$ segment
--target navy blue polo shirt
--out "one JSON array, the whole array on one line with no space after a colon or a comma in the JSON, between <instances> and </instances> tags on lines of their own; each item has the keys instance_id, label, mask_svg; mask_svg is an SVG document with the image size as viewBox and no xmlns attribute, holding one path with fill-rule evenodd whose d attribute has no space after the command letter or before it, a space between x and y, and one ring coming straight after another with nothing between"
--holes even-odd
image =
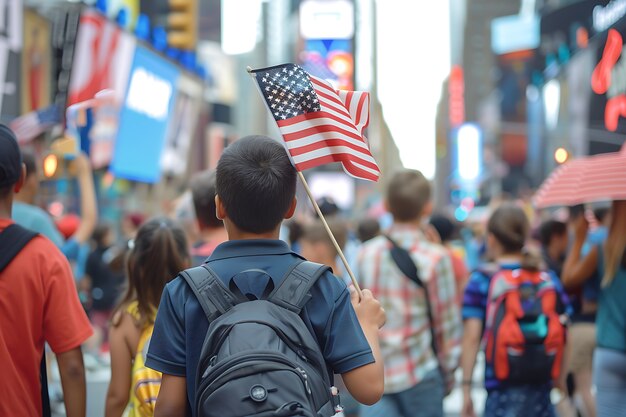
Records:
<instances>
[{"instance_id":1,"label":"navy blue polo shirt","mask_svg":"<svg viewBox=\"0 0 626 417\"><path fill-rule=\"evenodd\" d=\"M190 406L195 403L195 392L196 370L204 340L209 324L201 307L190 288L182 278L178 277L166 285L161 300L147 357L146 365L165 374L186 377L188 401L187 416L196 417ZM320 347L328 367L338 375L374 362L373 354L360 326L350 300L349 292L344 282L329 272L319 279L311 291L312 297L301 313L301 317ZM269 278L278 286L288 270L294 263L303 258L292 252L285 242L278 240L238 240L221 243L206 262L227 286L232 278L242 291L260 296ZM240 273L251 269L264 270L268 276L261 274Z\"/></svg>"}]
</instances>

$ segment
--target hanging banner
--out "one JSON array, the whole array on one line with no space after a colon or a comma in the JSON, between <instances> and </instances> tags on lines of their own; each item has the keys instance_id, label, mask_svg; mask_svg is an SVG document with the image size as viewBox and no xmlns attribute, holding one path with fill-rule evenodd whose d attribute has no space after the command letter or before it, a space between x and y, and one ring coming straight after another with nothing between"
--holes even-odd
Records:
<instances>
[{"instance_id":1,"label":"hanging banner","mask_svg":"<svg viewBox=\"0 0 626 417\"><path fill-rule=\"evenodd\" d=\"M78 103L83 103L93 99L103 91L108 91L105 103L87 111L87 123L80 129L81 149L88 154L95 170L109 165L113 156L113 151L118 130L119 114L127 92L127 85L136 45L135 38L94 10L85 10L80 17L80 23L76 43L68 95L68 107Z\"/></svg>"}]
</instances>

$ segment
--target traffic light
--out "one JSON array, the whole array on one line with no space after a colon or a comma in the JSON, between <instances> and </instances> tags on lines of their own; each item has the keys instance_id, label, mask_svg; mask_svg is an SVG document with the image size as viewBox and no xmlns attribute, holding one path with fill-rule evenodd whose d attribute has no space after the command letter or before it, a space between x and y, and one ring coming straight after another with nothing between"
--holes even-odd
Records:
<instances>
[{"instance_id":1,"label":"traffic light","mask_svg":"<svg viewBox=\"0 0 626 417\"><path fill-rule=\"evenodd\" d=\"M197 0L169 0L169 12L167 20L168 31L167 42L170 47L189 51L195 50L197 41L197 32L198 4Z\"/></svg>"}]
</instances>

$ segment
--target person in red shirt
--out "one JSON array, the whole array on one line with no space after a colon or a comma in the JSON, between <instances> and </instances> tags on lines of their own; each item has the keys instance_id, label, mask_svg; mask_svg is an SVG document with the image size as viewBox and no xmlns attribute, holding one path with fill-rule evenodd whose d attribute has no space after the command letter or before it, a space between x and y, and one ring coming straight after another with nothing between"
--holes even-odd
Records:
<instances>
[{"instance_id":1,"label":"person in red shirt","mask_svg":"<svg viewBox=\"0 0 626 417\"><path fill-rule=\"evenodd\" d=\"M64 395L67 417L84 417L86 410L86 387L81 345L92 333L92 329L79 301L70 266L66 258L53 243L41 235L37 235L25 245L22 249L0 273L0 367L2 374L0 381L0 416L38 417L42 415L42 402L40 378L40 364L44 351L44 342L48 343L57 358ZM14 194L20 191L25 179L26 170L21 161L21 154L14 134L8 127L0 124L0 233L13 224L11 210Z\"/></svg>"}]
</instances>

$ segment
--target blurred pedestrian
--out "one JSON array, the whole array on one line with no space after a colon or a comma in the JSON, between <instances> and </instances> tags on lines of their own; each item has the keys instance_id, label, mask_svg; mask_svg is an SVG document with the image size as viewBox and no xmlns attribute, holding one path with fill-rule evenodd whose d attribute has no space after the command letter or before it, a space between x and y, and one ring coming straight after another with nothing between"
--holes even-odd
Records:
<instances>
[{"instance_id":1,"label":"blurred pedestrian","mask_svg":"<svg viewBox=\"0 0 626 417\"><path fill-rule=\"evenodd\" d=\"M483 335L495 338L500 336L491 332L502 331L489 321L487 314L497 308L489 297L493 288L492 281L495 277L502 279L508 271L526 271L532 274L539 270L541 259L540 254L532 255L524 252L524 247L529 236L529 221L523 210L515 204L503 204L492 213L487 225L487 249L495 264L482 267L472 273L464 293L463 308L464 330L461 365L463 372L463 400L462 417L475 417L475 413L471 395L475 362ZM555 413L550 396L552 385L551 377L546 375L544 383L523 383L497 376L492 358L487 361L485 369L485 386L488 392L485 408L484 417L508 416L513 417L553 417ZM542 285L549 289L554 289L558 296L554 305L556 310L548 313L564 314L567 300L558 280L553 274L546 280L540 276ZM523 331L520 335L522 348L526 340ZM521 289L512 287L512 294L520 294ZM560 375L554 382L562 383L563 379ZM564 350L564 339L561 339L560 350ZM527 293L525 297L530 297L532 293ZM507 307L514 304L501 304ZM511 325L509 331L516 326Z\"/></svg>"},{"instance_id":2,"label":"blurred pedestrian","mask_svg":"<svg viewBox=\"0 0 626 417\"><path fill-rule=\"evenodd\" d=\"M596 331L596 347L593 358L593 381L596 388L596 398L597 416L602 417L621 416L626 408L626 335L626 254L626 201L614 201L612 205L608 235L605 243L593 246L586 256L581 256L581 251L589 239L588 222L584 216L578 216L574 221L575 238L567 258L564 274L567 278L567 285L580 285L590 281L597 270L601 279L600 293L597 302Z\"/></svg>"},{"instance_id":3,"label":"blurred pedestrian","mask_svg":"<svg viewBox=\"0 0 626 417\"><path fill-rule=\"evenodd\" d=\"M570 372L572 373L573 391L574 396L579 396L582 401L582 410L585 416L593 417L597 415L596 403L593 386L593 357L596 346L597 329L596 324L598 304L601 288L601 274L598 262L598 257L607 234L605 226L600 226L593 234L587 232L588 227L583 207L580 211L571 213L570 224L573 229L574 240L563 264L561 278L565 287L573 296L575 308L569 334L571 349Z\"/></svg>"},{"instance_id":4,"label":"blurred pedestrian","mask_svg":"<svg viewBox=\"0 0 626 417\"><path fill-rule=\"evenodd\" d=\"M301 255L310 261L330 266L335 276L342 277L345 282L349 283L350 278L342 265L337 262L338 258L338 253L321 220L317 220L312 223L305 226L300 240L301 244ZM359 404L349 393L340 376L335 376L335 380L341 393L341 404L344 408L344 417L357 417L359 413ZM332 219L327 222L340 248L343 249L347 238L347 230L344 223L336 219Z\"/></svg>"},{"instance_id":5,"label":"blurred pedestrian","mask_svg":"<svg viewBox=\"0 0 626 417\"><path fill-rule=\"evenodd\" d=\"M370 407L363 407L361 415L365 417L408 417L418 414L425 417L443 417L443 400L453 383L453 373L458 364L462 328L457 300L454 274L449 256L445 248L428 240L422 231L423 219L430 215L432 207L430 182L418 171L404 169L391 177L386 192L386 203L388 211L393 215L393 224L387 236L379 236L365 243L360 251L356 275L365 289L369 288L380 301L387 314L387 324L381 331L381 346L385 367L385 394L380 402ZM401 266L392 256L393 250L405 252L410 264ZM411 267L418 272L413 278L402 269Z\"/></svg>"},{"instance_id":6,"label":"blurred pedestrian","mask_svg":"<svg viewBox=\"0 0 626 417\"><path fill-rule=\"evenodd\" d=\"M36 200L39 193L40 180L36 157L31 151L23 151L22 156L23 162L26 168L26 180L19 194L15 194L12 210L12 218L18 224L28 229L38 232L50 239L57 247L61 248L65 239L57 228L49 213L36 205Z\"/></svg>"},{"instance_id":7,"label":"blurred pedestrian","mask_svg":"<svg viewBox=\"0 0 626 417\"><path fill-rule=\"evenodd\" d=\"M457 293L457 297L460 305L462 299L462 295L467 281L469 277L469 272L464 258L461 253L463 244L454 246L459 233L458 227L447 215L441 214L435 214L430 217L429 222L436 232L440 242L447 250L452 263L455 278Z\"/></svg>"},{"instance_id":8,"label":"blurred pedestrian","mask_svg":"<svg viewBox=\"0 0 626 417\"><path fill-rule=\"evenodd\" d=\"M67 260L50 240L16 225L11 219L11 210L14 194L20 192L26 180L26 167L21 161L21 156L16 139L12 131L4 125L0 125L0 231L0 318L0 366L2 373L0 380L0 415L34 417L50 415L45 363L42 359L44 354L44 344L48 343L57 358L61 380L64 390L64 400L67 417L84 417L86 408L86 386L81 344L91 336L92 330L77 295L71 270Z\"/></svg>"},{"instance_id":9,"label":"blurred pedestrian","mask_svg":"<svg viewBox=\"0 0 626 417\"><path fill-rule=\"evenodd\" d=\"M557 277L561 278L563 265L569 243L569 237L567 231L567 224L557 220L550 219L543 222L539 228L539 241L541 245L542 258L547 268L555 273Z\"/></svg>"},{"instance_id":10,"label":"blurred pedestrian","mask_svg":"<svg viewBox=\"0 0 626 417\"><path fill-rule=\"evenodd\" d=\"M200 239L192 244L192 262L194 266L204 263L218 245L227 240L227 234L222 220L216 217L215 188L216 175L214 171L204 171L193 177L190 184L194 209L200 235Z\"/></svg>"},{"instance_id":11,"label":"blurred pedestrian","mask_svg":"<svg viewBox=\"0 0 626 417\"><path fill-rule=\"evenodd\" d=\"M123 271L116 271L112 269L110 263L116 254L115 239L112 227L107 224L100 224L95 230L92 237L95 247L87 258L85 284L89 294L88 314L92 323L99 333L102 342L106 343L108 339L107 329L112 310L118 300L125 278Z\"/></svg>"},{"instance_id":12,"label":"blurred pedestrian","mask_svg":"<svg viewBox=\"0 0 626 417\"><path fill-rule=\"evenodd\" d=\"M121 227L123 238L127 241L134 239L140 227L144 222L146 220L146 216L142 213L138 212L128 212L123 216L122 220Z\"/></svg>"},{"instance_id":13,"label":"blurred pedestrian","mask_svg":"<svg viewBox=\"0 0 626 417\"><path fill-rule=\"evenodd\" d=\"M366 218L359 221L357 227L357 237L360 242L364 243L376 237L380 234L381 229L380 224L378 220L374 218Z\"/></svg>"},{"instance_id":14,"label":"blurred pedestrian","mask_svg":"<svg viewBox=\"0 0 626 417\"><path fill-rule=\"evenodd\" d=\"M301 255L308 260L330 266L335 276L344 277L346 273L344 266L338 263L338 252L326 230L321 220L316 220L304 227L302 234L299 240L301 244ZM332 219L327 222L340 248L343 249L347 239L347 229L344 223L336 219ZM349 282L351 278L347 277L344 281Z\"/></svg>"},{"instance_id":15,"label":"blurred pedestrian","mask_svg":"<svg viewBox=\"0 0 626 417\"><path fill-rule=\"evenodd\" d=\"M188 267L190 262L186 238L183 230L171 220L163 217L149 220L140 227L127 259L128 286L124 297L115 311L110 330L111 378L106 401L105 417L121 417L128 405L129 409L128 417L152 417L154 410L154 406L160 385L160 374L144 367L145 356L152 334L156 312L165 285L182 270Z\"/></svg>"}]
</instances>

